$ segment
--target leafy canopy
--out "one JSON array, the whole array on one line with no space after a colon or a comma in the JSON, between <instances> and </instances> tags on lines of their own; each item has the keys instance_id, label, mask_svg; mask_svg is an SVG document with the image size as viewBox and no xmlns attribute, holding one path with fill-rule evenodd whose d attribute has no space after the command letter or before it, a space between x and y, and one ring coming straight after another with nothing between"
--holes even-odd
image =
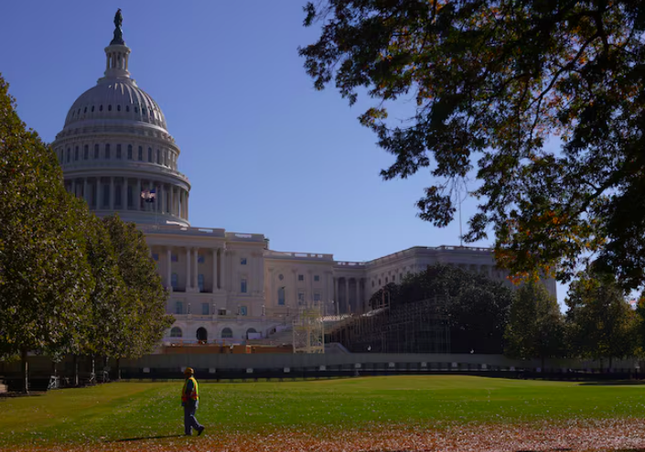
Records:
<instances>
[{"instance_id":1,"label":"leafy canopy","mask_svg":"<svg viewBox=\"0 0 645 452\"><path fill-rule=\"evenodd\" d=\"M626 287L636 288L645 282L645 176L645 126L644 59L645 3L632 1L504 0L328 0L307 4L304 25L321 24L319 40L298 50L318 90L332 83L353 104L361 91L380 101L361 116L359 121L377 134L379 146L395 156L395 162L381 173L384 179L405 178L423 170L433 181L417 204L421 218L444 228L455 214L453 183L475 170L479 186L472 194L480 200L477 213L470 219L466 241L485 239L490 225L494 228L497 263L520 277L540 270L555 274L562 280L569 280L590 255ZM398 124L388 119L388 105L413 100L414 112ZM557 137L561 149L544 148L550 136Z\"/></svg>"}]
</instances>

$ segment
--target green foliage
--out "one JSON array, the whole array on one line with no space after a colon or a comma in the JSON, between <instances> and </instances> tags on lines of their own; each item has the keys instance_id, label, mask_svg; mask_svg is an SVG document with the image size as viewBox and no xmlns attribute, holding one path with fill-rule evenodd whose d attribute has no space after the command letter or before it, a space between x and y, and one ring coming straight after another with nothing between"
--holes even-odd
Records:
<instances>
[{"instance_id":1,"label":"green foliage","mask_svg":"<svg viewBox=\"0 0 645 452\"><path fill-rule=\"evenodd\" d=\"M363 90L378 103L360 117L361 123L376 132L379 146L395 156L394 164L380 173L385 179L406 178L420 171L428 171L434 180L418 203L421 218L443 228L455 215L453 183L475 169L479 184L474 196L481 200L477 212L470 220L467 241L485 238L490 225L494 227L497 263L519 276L556 273L560 280L570 280L591 251L598 254L598 265L615 274L623 287L634 288L645 284L645 182L645 132L644 56L645 4L625 0L613 1L562 2L554 0L438 1L326 0L306 5L304 25L321 24L319 40L299 50L317 90L333 83L352 104ZM400 122L389 121L388 108L397 101L412 111ZM548 136L558 136L562 149L544 148Z\"/></svg>"},{"instance_id":2,"label":"green foliage","mask_svg":"<svg viewBox=\"0 0 645 452\"><path fill-rule=\"evenodd\" d=\"M566 301L568 307L567 318L569 341L572 352L584 357L599 359L606 358L610 359L633 355L636 350L637 340L637 321L636 314L625 300L625 294L612 277L587 272L571 284Z\"/></svg>"},{"instance_id":3,"label":"green foliage","mask_svg":"<svg viewBox=\"0 0 645 452\"><path fill-rule=\"evenodd\" d=\"M152 351L163 336L164 332L174 321L172 316L166 315L165 308L167 293L162 284L143 234L133 223L125 223L117 216L103 218L103 222L111 240L120 274L125 286L125 302L127 310L127 323L119 342L116 357L137 357Z\"/></svg>"},{"instance_id":4,"label":"green foliage","mask_svg":"<svg viewBox=\"0 0 645 452\"><path fill-rule=\"evenodd\" d=\"M0 76L0 355L9 356L28 351L44 352L54 355L74 350L81 342L80 327L88 318L87 300L94 283L84 256L85 242L84 232L78 226L78 218L73 206L76 201L64 190L62 174L52 150L43 144L35 132L28 131L15 112L15 103L8 93L8 86Z\"/></svg>"},{"instance_id":5,"label":"green foliage","mask_svg":"<svg viewBox=\"0 0 645 452\"><path fill-rule=\"evenodd\" d=\"M510 310L509 322L505 331L506 345L504 352L508 357L524 359L533 358L541 358L544 368L544 358L564 356L565 350L564 317L560 311L556 298L550 295L544 286L540 283L529 282L517 291Z\"/></svg>"},{"instance_id":6,"label":"green foliage","mask_svg":"<svg viewBox=\"0 0 645 452\"><path fill-rule=\"evenodd\" d=\"M437 264L427 267L426 271L410 275L399 285L391 283L371 297L370 303L378 305L381 299L388 298L384 291L391 294L391 305L395 310L407 303L412 303L423 300L437 300L438 314L446 318L450 331L451 349L452 353L467 353L473 350L477 353L503 353L503 336L508 318L508 312L513 296L512 290L482 274L468 272L454 266Z\"/></svg>"}]
</instances>

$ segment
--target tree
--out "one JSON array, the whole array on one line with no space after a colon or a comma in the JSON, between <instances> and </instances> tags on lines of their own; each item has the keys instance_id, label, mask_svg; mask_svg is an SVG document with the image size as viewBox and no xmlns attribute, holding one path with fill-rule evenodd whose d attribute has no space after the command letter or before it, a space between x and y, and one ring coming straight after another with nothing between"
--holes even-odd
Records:
<instances>
[{"instance_id":1,"label":"tree","mask_svg":"<svg viewBox=\"0 0 645 452\"><path fill-rule=\"evenodd\" d=\"M87 204L80 200L77 207L79 211L80 223L86 232L86 247L85 252L95 284L89 296L89 302L90 312L88 321L83 326L82 331L84 339L83 344L76 352L91 356L92 368L92 373L95 374L95 357L120 358L121 345L128 340L128 335L133 333L129 325L131 320L128 293L119 268L115 251L108 232L103 222L88 210Z\"/></svg>"},{"instance_id":2,"label":"tree","mask_svg":"<svg viewBox=\"0 0 645 452\"><path fill-rule=\"evenodd\" d=\"M645 176L645 135L644 48L645 3L625 0L565 2L559 0L495 1L467 0L452 2L444 0L323 0L306 5L304 26L321 23L319 40L298 50L317 90L333 83L352 105L362 91L379 103L360 116L361 123L376 132L378 145L395 156L395 162L381 173L384 179L407 178L422 170L429 171L433 181L417 204L420 217L442 228L449 224L455 212L452 188L474 169L479 183L473 194L480 202L477 213L470 219L466 241L485 239L490 225L494 226L497 263L519 277L555 274L561 280L570 280L591 255L627 289L642 286L645 281ZM411 111L399 124L388 119L388 110L394 105ZM559 138L561 149L544 148L549 137Z\"/></svg>"},{"instance_id":3,"label":"tree","mask_svg":"<svg viewBox=\"0 0 645 452\"><path fill-rule=\"evenodd\" d=\"M24 391L28 392L27 352L39 352L54 355L69 352L81 342L80 327L87 319L88 312L86 302L93 283L84 255L85 240L83 232L77 225L77 218L73 208L74 200L64 189L62 174L53 151L44 144L35 132L28 130L15 111L15 101L8 95L8 86L0 76L0 354L4 356L21 356Z\"/></svg>"},{"instance_id":4,"label":"tree","mask_svg":"<svg viewBox=\"0 0 645 452\"><path fill-rule=\"evenodd\" d=\"M571 350L581 356L599 360L607 357L611 368L612 359L633 355L636 348L637 329L636 314L625 300L625 295L623 291L611 276L603 275L589 270L571 284L566 302L569 309L566 316Z\"/></svg>"},{"instance_id":5,"label":"tree","mask_svg":"<svg viewBox=\"0 0 645 452\"><path fill-rule=\"evenodd\" d=\"M482 274L465 271L454 266L439 264L427 266L426 271L408 276L402 283L397 297L398 303L409 303L426 299L436 299L442 303L443 309L450 331L451 349L453 353L468 353L472 351L479 353L503 353L503 337L508 319L508 313L513 297L512 290Z\"/></svg>"},{"instance_id":6,"label":"tree","mask_svg":"<svg viewBox=\"0 0 645 452\"><path fill-rule=\"evenodd\" d=\"M506 342L504 353L509 357L524 359L537 357L541 359L541 366L544 370L545 358L563 356L566 351L564 329L564 319L556 300L541 283L530 282L520 287L516 294L510 309L509 322L506 328L505 336Z\"/></svg>"},{"instance_id":7,"label":"tree","mask_svg":"<svg viewBox=\"0 0 645 452\"><path fill-rule=\"evenodd\" d=\"M124 223L116 214L103 220L113 245L121 277L125 285L128 310L128 322L115 355L117 359L129 357L138 357L153 350L163 336L164 331L171 326L175 318L165 314L165 305L167 298L167 293L162 284L143 234L133 223ZM119 372L117 368L117 379Z\"/></svg>"}]
</instances>

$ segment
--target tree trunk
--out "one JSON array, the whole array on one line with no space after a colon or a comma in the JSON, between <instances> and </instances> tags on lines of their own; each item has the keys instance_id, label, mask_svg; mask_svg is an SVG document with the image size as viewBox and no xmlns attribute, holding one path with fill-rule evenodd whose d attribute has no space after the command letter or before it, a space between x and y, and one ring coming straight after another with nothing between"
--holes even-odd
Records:
<instances>
[{"instance_id":1,"label":"tree trunk","mask_svg":"<svg viewBox=\"0 0 645 452\"><path fill-rule=\"evenodd\" d=\"M121 379L121 373L120 362L120 358L117 358L116 361L116 366L115 379L116 381L120 381Z\"/></svg>"},{"instance_id":2,"label":"tree trunk","mask_svg":"<svg viewBox=\"0 0 645 452\"><path fill-rule=\"evenodd\" d=\"M95 364L95 357L92 353L91 358L91 374L93 382L94 383L96 383Z\"/></svg>"},{"instance_id":3,"label":"tree trunk","mask_svg":"<svg viewBox=\"0 0 645 452\"><path fill-rule=\"evenodd\" d=\"M21 351L21 360L22 380L23 388L22 392L27 395L29 394L28 373L27 348L23 348Z\"/></svg>"},{"instance_id":4,"label":"tree trunk","mask_svg":"<svg viewBox=\"0 0 645 452\"><path fill-rule=\"evenodd\" d=\"M74 388L79 386L79 382L78 361L78 355L74 353L73 358L73 384Z\"/></svg>"}]
</instances>

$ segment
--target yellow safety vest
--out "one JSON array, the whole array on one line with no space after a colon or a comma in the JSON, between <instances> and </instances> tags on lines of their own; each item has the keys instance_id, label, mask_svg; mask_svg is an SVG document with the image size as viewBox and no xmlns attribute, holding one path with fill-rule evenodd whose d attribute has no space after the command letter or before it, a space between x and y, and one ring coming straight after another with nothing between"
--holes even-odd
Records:
<instances>
[{"instance_id":1,"label":"yellow safety vest","mask_svg":"<svg viewBox=\"0 0 645 452\"><path fill-rule=\"evenodd\" d=\"M189 399L197 401L199 397L198 392L198 384L194 377L189 377L191 378L186 379L184 384L183 386L181 398L182 402L185 402L189 400ZM193 384L193 389L189 395L186 394L186 390L187 384L189 380L192 380Z\"/></svg>"}]
</instances>

